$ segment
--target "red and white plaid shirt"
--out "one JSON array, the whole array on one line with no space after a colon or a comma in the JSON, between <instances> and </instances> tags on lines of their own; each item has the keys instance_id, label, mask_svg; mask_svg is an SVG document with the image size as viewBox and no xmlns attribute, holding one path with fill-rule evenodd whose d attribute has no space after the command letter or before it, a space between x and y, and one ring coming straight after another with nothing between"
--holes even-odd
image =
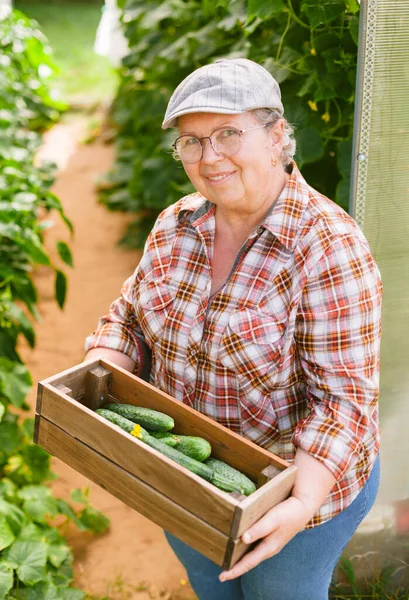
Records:
<instances>
[{"instance_id":1,"label":"red and white plaid shirt","mask_svg":"<svg viewBox=\"0 0 409 600\"><path fill-rule=\"evenodd\" d=\"M134 274L125 282L120 297L112 303L109 313L100 319L97 329L86 341L86 349L104 347L122 351L136 361L135 373L140 374L146 366L146 344L152 351L150 381L155 386L290 462L299 446L325 464L337 480L329 496L307 527L324 523L349 505L357 495L367 479L379 448L378 393L381 302L382 287L379 273L363 234L353 219L338 206L311 188L295 166L288 184L261 225L249 238L241 250L228 280L217 293L210 297L212 253L215 228L215 206L198 193L185 197L161 213L147 241L143 256Z\"/></svg>"}]
</instances>

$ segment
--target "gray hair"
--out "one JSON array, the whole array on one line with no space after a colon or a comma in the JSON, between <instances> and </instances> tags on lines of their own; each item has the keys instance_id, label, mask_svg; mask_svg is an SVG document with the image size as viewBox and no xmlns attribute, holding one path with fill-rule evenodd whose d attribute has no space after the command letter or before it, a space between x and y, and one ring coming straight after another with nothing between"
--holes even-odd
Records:
<instances>
[{"instance_id":1,"label":"gray hair","mask_svg":"<svg viewBox=\"0 0 409 600\"><path fill-rule=\"evenodd\" d=\"M261 108L251 111L260 123L264 125L268 124L273 125L281 118L284 122L284 144L280 159L284 167L288 166L291 163L296 151L296 141L294 138L294 126L287 122L287 121L277 109Z\"/></svg>"}]
</instances>

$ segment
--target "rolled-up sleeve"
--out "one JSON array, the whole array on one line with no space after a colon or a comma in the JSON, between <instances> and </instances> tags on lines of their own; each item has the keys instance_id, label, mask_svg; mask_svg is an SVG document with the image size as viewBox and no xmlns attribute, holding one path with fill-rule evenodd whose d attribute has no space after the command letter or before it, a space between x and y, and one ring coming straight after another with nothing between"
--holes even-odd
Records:
<instances>
[{"instance_id":1,"label":"rolled-up sleeve","mask_svg":"<svg viewBox=\"0 0 409 600\"><path fill-rule=\"evenodd\" d=\"M100 318L95 331L85 339L85 352L93 348L107 348L119 351L129 356L135 363L134 373L146 379L150 365L150 350L145 340L142 329L137 321L135 313L135 291L141 280L149 274L153 274L159 277L163 271L169 255L169 245L174 233L174 218L166 220L166 216L169 211L165 209L158 217L154 226L147 239L141 261L133 273L123 284L120 295L110 306L108 313ZM170 222L168 228L163 231L163 224Z\"/></svg>"},{"instance_id":2,"label":"rolled-up sleeve","mask_svg":"<svg viewBox=\"0 0 409 600\"><path fill-rule=\"evenodd\" d=\"M346 235L333 239L310 272L304 289L296 324L296 342L307 387L308 415L298 423L293 436L293 443L319 460L340 480L346 471L367 456L377 442L373 435L373 423L377 416L379 389L379 363L381 324L381 306L382 286L379 271L366 243L356 235Z\"/></svg>"},{"instance_id":3,"label":"rolled-up sleeve","mask_svg":"<svg viewBox=\"0 0 409 600\"><path fill-rule=\"evenodd\" d=\"M86 338L85 347L86 352L93 348L107 348L119 351L129 356L129 357L136 362L134 372L139 373L143 370L147 352L142 331L135 317L133 299L133 295L138 276L138 270L136 270L133 275L126 280L123 285L120 296L112 302L108 313L99 319L96 330Z\"/></svg>"}]
</instances>

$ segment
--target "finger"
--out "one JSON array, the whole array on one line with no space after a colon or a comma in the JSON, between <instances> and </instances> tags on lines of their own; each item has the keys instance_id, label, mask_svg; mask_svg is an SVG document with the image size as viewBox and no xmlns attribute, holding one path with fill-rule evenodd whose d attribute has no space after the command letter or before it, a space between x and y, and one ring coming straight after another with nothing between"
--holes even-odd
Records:
<instances>
[{"instance_id":1,"label":"finger","mask_svg":"<svg viewBox=\"0 0 409 600\"><path fill-rule=\"evenodd\" d=\"M269 558L277 552L275 543L272 543L272 540L265 539L260 543L251 551L246 554L240 561L235 564L233 568L228 571L224 571L220 574L219 579L221 582L237 578L251 570L267 558Z\"/></svg>"},{"instance_id":2,"label":"finger","mask_svg":"<svg viewBox=\"0 0 409 600\"><path fill-rule=\"evenodd\" d=\"M243 534L241 539L245 544L249 544L260 539L264 538L275 531L279 527L279 523L277 521L274 516L274 508L268 512L251 527Z\"/></svg>"}]
</instances>

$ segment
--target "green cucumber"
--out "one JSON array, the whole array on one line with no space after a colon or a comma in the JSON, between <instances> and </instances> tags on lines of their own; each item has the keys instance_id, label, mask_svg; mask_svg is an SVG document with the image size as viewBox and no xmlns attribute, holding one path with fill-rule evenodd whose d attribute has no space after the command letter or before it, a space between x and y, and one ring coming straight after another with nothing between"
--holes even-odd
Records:
<instances>
[{"instance_id":1,"label":"green cucumber","mask_svg":"<svg viewBox=\"0 0 409 600\"><path fill-rule=\"evenodd\" d=\"M181 452L189 457L202 462L210 456L212 451L210 443L206 440L200 437L175 434L164 432L160 432L148 431L149 434Z\"/></svg>"},{"instance_id":2,"label":"green cucumber","mask_svg":"<svg viewBox=\"0 0 409 600\"><path fill-rule=\"evenodd\" d=\"M150 430L164 432L171 430L174 426L174 419L164 413L151 409L130 404L112 403L104 406L103 408L114 412Z\"/></svg>"},{"instance_id":3,"label":"green cucumber","mask_svg":"<svg viewBox=\"0 0 409 600\"><path fill-rule=\"evenodd\" d=\"M210 457L212 449L210 443L206 440L200 437L192 436L187 436L179 435L175 434L180 441L176 444L176 449L184 454L201 462L205 461L206 459Z\"/></svg>"},{"instance_id":4,"label":"green cucumber","mask_svg":"<svg viewBox=\"0 0 409 600\"><path fill-rule=\"evenodd\" d=\"M162 442L173 448L177 446L179 442L179 437L169 432L168 432L149 431L149 434L153 437L160 440Z\"/></svg>"},{"instance_id":5,"label":"green cucumber","mask_svg":"<svg viewBox=\"0 0 409 600\"><path fill-rule=\"evenodd\" d=\"M224 477L217 473L213 472L213 477L212 475L211 483L220 489L228 493L236 491L243 495L250 495L245 493L245 491L242 485L236 481L231 480Z\"/></svg>"},{"instance_id":6,"label":"green cucumber","mask_svg":"<svg viewBox=\"0 0 409 600\"><path fill-rule=\"evenodd\" d=\"M198 461L189 457L156 438L152 436L145 430L141 427L137 428L132 431L132 435L136 437L172 460L208 481L211 481L213 474L213 469Z\"/></svg>"},{"instance_id":7,"label":"green cucumber","mask_svg":"<svg viewBox=\"0 0 409 600\"><path fill-rule=\"evenodd\" d=\"M95 411L98 414L142 441L155 449L164 455L210 482L213 475L213 469L198 461L185 455L153 436L141 426L118 414L110 410L102 408Z\"/></svg>"},{"instance_id":8,"label":"green cucumber","mask_svg":"<svg viewBox=\"0 0 409 600\"><path fill-rule=\"evenodd\" d=\"M190 454L208 453L210 445L205 439L192 436L179 436L162 432L147 432L140 424L136 425L135 422L107 408L102 408L94 411L98 414L155 449L172 460L208 481L224 491L229 492L236 491L247 496L255 491L256 487L252 481L242 473L229 465L213 457L205 458L203 463ZM178 445L172 448L169 444L174 442ZM178 450L181 445L185 452ZM117 405L107 405L116 407Z\"/></svg>"},{"instance_id":9,"label":"green cucumber","mask_svg":"<svg viewBox=\"0 0 409 600\"><path fill-rule=\"evenodd\" d=\"M134 429L135 423L109 410L101 408L94 411L101 416L129 433Z\"/></svg>"},{"instance_id":10,"label":"green cucumber","mask_svg":"<svg viewBox=\"0 0 409 600\"><path fill-rule=\"evenodd\" d=\"M210 457L203 463L213 469L214 475L211 481L212 483L221 489L228 492L237 491L247 496L256 491L256 486L246 475L222 461L213 457Z\"/></svg>"}]
</instances>

